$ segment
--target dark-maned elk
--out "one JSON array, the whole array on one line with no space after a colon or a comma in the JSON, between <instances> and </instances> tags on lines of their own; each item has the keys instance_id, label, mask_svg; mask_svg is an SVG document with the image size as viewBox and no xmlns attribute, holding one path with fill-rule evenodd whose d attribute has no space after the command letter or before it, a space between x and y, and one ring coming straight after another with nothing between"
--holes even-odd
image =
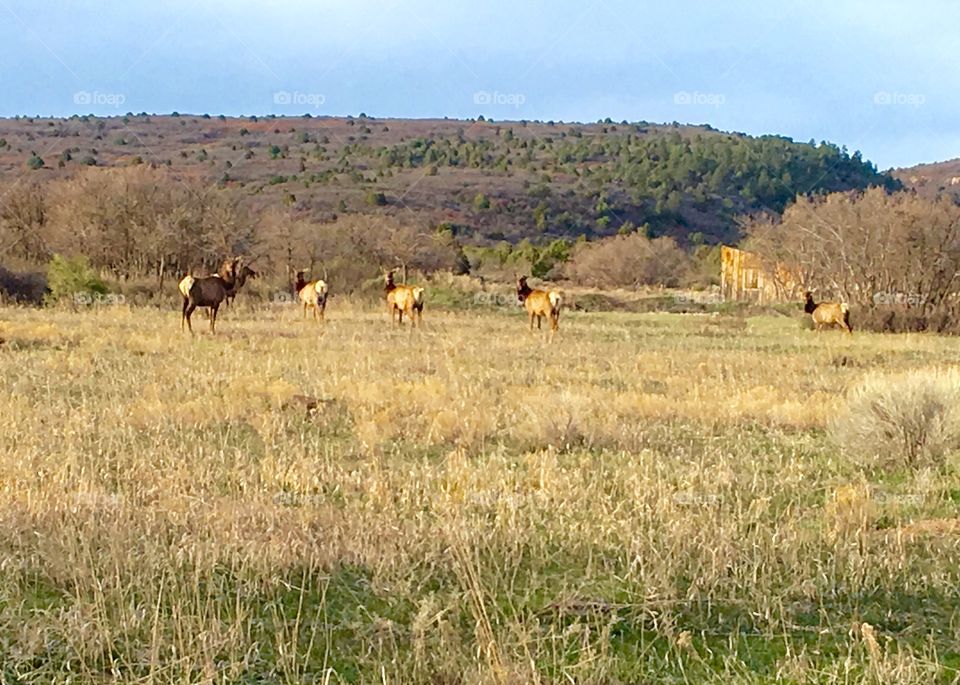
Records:
<instances>
[{"instance_id":1,"label":"dark-maned elk","mask_svg":"<svg viewBox=\"0 0 960 685\"><path fill-rule=\"evenodd\" d=\"M543 317L549 319L551 328L550 337L551 341L558 330L559 322L559 317L563 303L563 296L558 290L547 290L533 289L528 285L526 276L520 276L517 282L517 303L525 308L529 316L530 331L533 330L534 318L539 331Z\"/></svg>"},{"instance_id":2,"label":"dark-maned elk","mask_svg":"<svg viewBox=\"0 0 960 685\"><path fill-rule=\"evenodd\" d=\"M411 322L411 326L422 326L422 313L424 302L424 295L425 289L422 287L402 285L396 285L394 279L394 270L385 272L385 282L384 291L392 323L395 319L395 313L398 325L402 325L403 314L407 314Z\"/></svg>"},{"instance_id":3,"label":"dark-maned elk","mask_svg":"<svg viewBox=\"0 0 960 685\"><path fill-rule=\"evenodd\" d=\"M312 309L314 320L323 322L329 291L326 282L322 279L307 281L304 277L307 270L304 269L296 272L295 288L297 292L298 298L303 305L303 316L305 320L308 309Z\"/></svg>"},{"instance_id":4,"label":"dark-maned elk","mask_svg":"<svg viewBox=\"0 0 960 685\"><path fill-rule=\"evenodd\" d=\"M225 302L228 306L232 304L237 294L243 287L248 279L254 279L258 278L260 274L249 266L245 264L240 269L236 277L236 281L233 287L228 291Z\"/></svg>"},{"instance_id":5,"label":"dark-maned elk","mask_svg":"<svg viewBox=\"0 0 960 685\"><path fill-rule=\"evenodd\" d=\"M215 333L215 323L217 312L221 303L225 300L229 291L235 287L238 273L242 267L242 257L236 257L231 260L227 260L216 275L204 277L187 276L179 282L179 290L183 296L181 330L185 321L192 335L191 314L198 307L210 309L210 327L211 333Z\"/></svg>"},{"instance_id":6,"label":"dark-maned elk","mask_svg":"<svg viewBox=\"0 0 960 685\"><path fill-rule=\"evenodd\" d=\"M845 303L815 303L811 291L805 291L804 313L810 314L817 331L821 331L824 326L838 326L848 334L852 334L852 327L850 323L850 317L849 306Z\"/></svg>"}]
</instances>

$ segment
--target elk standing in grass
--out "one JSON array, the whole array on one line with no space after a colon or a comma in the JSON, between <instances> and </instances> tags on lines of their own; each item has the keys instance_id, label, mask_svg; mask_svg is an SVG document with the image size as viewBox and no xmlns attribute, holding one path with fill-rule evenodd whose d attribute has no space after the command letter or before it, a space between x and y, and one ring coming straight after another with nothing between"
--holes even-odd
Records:
<instances>
[{"instance_id":1,"label":"elk standing in grass","mask_svg":"<svg viewBox=\"0 0 960 685\"><path fill-rule=\"evenodd\" d=\"M180 281L179 288L183 298L181 330L185 321L192 335L191 317L194 310L199 307L210 309L210 327L211 333L215 333L215 323L217 312L221 303L226 299L227 295L236 285L238 272L241 268L242 262L242 257L236 257L231 260L226 261L217 275L197 278L189 275Z\"/></svg>"},{"instance_id":2,"label":"elk standing in grass","mask_svg":"<svg viewBox=\"0 0 960 685\"><path fill-rule=\"evenodd\" d=\"M227 294L226 299L226 304L230 306L239 291L245 284L248 278L258 278L260 274L247 265L243 265L236 277L236 281L234 285Z\"/></svg>"},{"instance_id":3,"label":"elk standing in grass","mask_svg":"<svg viewBox=\"0 0 960 685\"><path fill-rule=\"evenodd\" d=\"M303 318L306 318L308 308L313 309L314 320L323 322L328 295L328 286L324 280L306 281L304 277L307 270L301 270L296 272L296 277L295 288L300 301L303 305Z\"/></svg>"},{"instance_id":4,"label":"elk standing in grass","mask_svg":"<svg viewBox=\"0 0 960 685\"><path fill-rule=\"evenodd\" d=\"M526 276L520 276L517 282L517 303L525 308L529 316L530 330L533 330L534 318L539 331L543 317L549 318L551 329L551 340L558 330L559 317L563 302L563 298L560 292L555 290L547 290L533 289L528 285Z\"/></svg>"},{"instance_id":5,"label":"elk standing in grass","mask_svg":"<svg viewBox=\"0 0 960 685\"><path fill-rule=\"evenodd\" d=\"M404 313L408 314L412 325L422 325L422 312L424 301L424 288L404 285L399 286L395 284L393 270L385 272L385 285L384 290L388 308L391 316L391 323L395 318L393 314L397 313L397 323L401 326Z\"/></svg>"},{"instance_id":6,"label":"elk standing in grass","mask_svg":"<svg viewBox=\"0 0 960 685\"><path fill-rule=\"evenodd\" d=\"M225 302L228 306L232 303L240 289L244 286L248 278L258 278L260 274L247 265L243 265L237 274L233 285L229 289L226 295ZM196 277L189 275L180 280L178 287L185 302L187 298L189 289ZM221 267L221 272L225 273L231 261L227 259ZM207 309L206 314L209 321L211 310Z\"/></svg>"},{"instance_id":7,"label":"elk standing in grass","mask_svg":"<svg viewBox=\"0 0 960 685\"><path fill-rule=\"evenodd\" d=\"M817 331L821 331L823 327L837 325L849 334L853 333L850 323L849 306L845 303L815 303L811 291L806 291L805 296L805 302L804 309L805 313L810 314Z\"/></svg>"}]
</instances>

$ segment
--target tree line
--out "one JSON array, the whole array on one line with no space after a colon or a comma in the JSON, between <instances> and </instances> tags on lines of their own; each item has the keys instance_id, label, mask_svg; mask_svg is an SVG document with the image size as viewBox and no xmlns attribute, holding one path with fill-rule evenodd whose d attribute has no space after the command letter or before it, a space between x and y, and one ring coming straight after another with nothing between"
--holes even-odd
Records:
<instances>
[{"instance_id":1,"label":"tree line","mask_svg":"<svg viewBox=\"0 0 960 685\"><path fill-rule=\"evenodd\" d=\"M439 231L415 219L408 221L385 215L368 216L348 215L323 223L283 208L252 209L235 194L225 193L195 180L182 178L163 168L136 166L120 168L90 168L71 178L44 184L17 181L2 189L3 201L0 205L0 262L11 268L32 268L49 263L55 255L83 256L93 269L116 281L150 278L161 288L166 280L188 273L214 273L226 255L245 254L254 259L267 271L284 274L307 266L339 272L346 284L380 266L398 266L428 272L443 269L467 268L461 248L449 232Z\"/></svg>"},{"instance_id":2,"label":"tree line","mask_svg":"<svg viewBox=\"0 0 960 685\"><path fill-rule=\"evenodd\" d=\"M951 199L928 200L910 192L887 193L882 187L861 192L834 193L823 196L798 196L780 217L755 218L744 223L747 247L763 256L771 264L778 262L789 265L801 282L823 294L820 299L832 297L854 304L860 325L879 330L928 330L960 332L960 207Z\"/></svg>"}]
</instances>

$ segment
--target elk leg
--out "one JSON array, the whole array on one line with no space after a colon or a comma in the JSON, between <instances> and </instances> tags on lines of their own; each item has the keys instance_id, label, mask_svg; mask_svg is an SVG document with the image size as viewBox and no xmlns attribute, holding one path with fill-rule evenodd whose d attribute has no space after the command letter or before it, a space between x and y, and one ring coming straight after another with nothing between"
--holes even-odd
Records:
<instances>
[{"instance_id":1,"label":"elk leg","mask_svg":"<svg viewBox=\"0 0 960 685\"><path fill-rule=\"evenodd\" d=\"M304 303L303 306L303 317L304 321L306 319L307 311L307 307L308 307L307 303Z\"/></svg>"},{"instance_id":2,"label":"elk leg","mask_svg":"<svg viewBox=\"0 0 960 685\"><path fill-rule=\"evenodd\" d=\"M186 314L189 302L190 301L186 298L183 299L182 309L181 328L181 332L184 328L184 324L186 319Z\"/></svg>"},{"instance_id":3,"label":"elk leg","mask_svg":"<svg viewBox=\"0 0 960 685\"><path fill-rule=\"evenodd\" d=\"M185 305L184 315L187 325L188 329L192 336L194 333L192 330L191 318L193 311L197 308L194 304L187 302Z\"/></svg>"},{"instance_id":4,"label":"elk leg","mask_svg":"<svg viewBox=\"0 0 960 685\"><path fill-rule=\"evenodd\" d=\"M215 322L219 305L218 303L211 308L210 327L211 334L215 334Z\"/></svg>"},{"instance_id":5,"label":"elk leg","mask_svg":"<svg viewBox=\"0 0 960 685\"><path fill-rule=\"evenodd\" d=\"M541 314L536 316L537 322L537 327L538 331L543 329L542 328L542 318Z\"/></svg>"}]
</instances>

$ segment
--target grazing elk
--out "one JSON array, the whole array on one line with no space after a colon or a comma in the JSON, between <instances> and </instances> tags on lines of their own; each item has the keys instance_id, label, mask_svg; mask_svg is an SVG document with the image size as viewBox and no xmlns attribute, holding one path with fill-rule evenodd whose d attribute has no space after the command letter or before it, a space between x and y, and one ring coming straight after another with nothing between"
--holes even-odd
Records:
<instances>
[{"instance_id":1,"label":"grazing elk","mask_svg":"<svg viewBox=\"0 0 960 685\"><path fill-rule=\"evenodd\" d=\"M519 305L524 307L529 315L530 328L532 332L535 318L539 331L543 317L549 317L551 329L550 338L554 336L558 330L560 313L563 303L563 298L560 292L555 290L545 290L533 289L528 285L526 276L520 276L517 282L517 300Z\"/></svg>"},{"instance_id":2,"label":"grazing elk","mask_svg":"<svg viewBox=\"0 0 960 685\"><path fill-rule=\"evenodd\" d=\"M308 308L313 309L314 320L323 322L328 295L328 286L324 280L306 281L304 277L307 270L301 270L296 272L296 277L295 288L300 301L303 305L303 318L306 318Z\"/></svg>"},{"instance_id":3,"label":"grazing elk","mask_svg":"<svg viewBox=\"0 0 960 685\"><path fill-rule=\"evenodd\" d=\"M178 286L183 298L181 326L181 331L185 322L192 335L191 315L196 308L208 308L210 312L210 327L211 333L215 333L215 323L217 312L221 303L226 299L227 295L236 285L238 272L241 268L243 257L236 257L231 260L227 260L216 275L198 278L189 275L180 281Z\"/></svg>"},{"instance_id":4,"label":"grazing elk","mask_svg":"<svg viewBox=\"0 0 960 685\"><path fill-rule=\"evenodd\" d=\"M398 314L396 320L398 325L402 325L402 320L405 312L411 320L411 326L422 325L422 313L424 301L424 288L404 285L399 286L395 284L393 270L385 272L385 282L384 291L392 323L395 319L394 314Z\"/></svg>"},{"instance_id":5,"label":"grazing elk","mask_svg":"<svg viewBox=\"0 0 960 685\"><path fill-rule=\"evenodd\" d=\"M815 303L811 291L805 291L804 313L810 314L817 331L821 331L823 327L837 325L847 333L852 335L852 327L850 323L850 317L849 306L845 303Z\"/></svg>"}]
</instances>

